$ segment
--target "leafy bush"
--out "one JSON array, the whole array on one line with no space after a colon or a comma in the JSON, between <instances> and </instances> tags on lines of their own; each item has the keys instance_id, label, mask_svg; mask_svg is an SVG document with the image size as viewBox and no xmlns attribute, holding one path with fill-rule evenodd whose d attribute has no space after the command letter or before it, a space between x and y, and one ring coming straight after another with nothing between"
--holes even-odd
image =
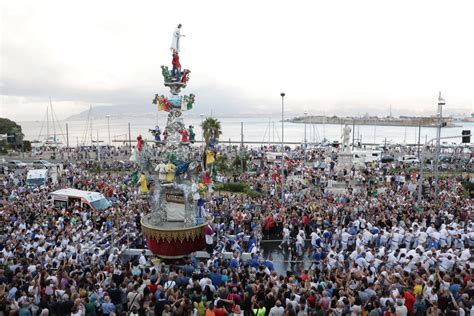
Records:
<instances>
[{"instance_id":1,"label":"leafy bush","mask_svg":"<svg viewBox=\"0 0 474 316\"><path fill-rule=\"evenodd\" d=\"M216 189L219 190L233 192L245 192L245 191L248 187L248 185L244 183L221 183L216 185Z\"/></svg>"},{"instance_id":2,"label":"leafy bush","mask_svg":"<svg viewBox=\"0 0 474 316\"><path fill-rule=\"evenodd\" d=\"M466 182L462 182L463 187L467 190L474 190L474 183L472 182L464 181Z\"/></svg>"},{"instance_id":3,"label":"leafy bush","mask_svg":"<svg viewBox=\"0 0 474 316\"><path fill-rule=\"evenodd\" d=\"M472 182L466 181L461 183L464 188L464 196L473 198L474 192L474 183Z\"/></svg>"},{"instance_id":4,"label":"leafy bush","mask_svg":"<svg viewBox=\"0 0 474 316\"><path fill-rule=\"evenodd\" d=\"M220 172L225 173L229 170L228 162L228 158L226 154L221 154L223 155L219 155L216 161L214 166L216 170L216 171Z\"/></svg>"},{"instance_id":5,"label":"leafy bush","mask_svg":"<svg viewBox=\"0 0 474 316\"><path fill-rule=\"evenodd\" d=\"M221 183L216 185L215 188L216 190L232 192L237 193L244 193L253 198L256 197L260 196L260 193L253 191L248 184L238 182L234 183Z\"/></svg>"}]
</instances>

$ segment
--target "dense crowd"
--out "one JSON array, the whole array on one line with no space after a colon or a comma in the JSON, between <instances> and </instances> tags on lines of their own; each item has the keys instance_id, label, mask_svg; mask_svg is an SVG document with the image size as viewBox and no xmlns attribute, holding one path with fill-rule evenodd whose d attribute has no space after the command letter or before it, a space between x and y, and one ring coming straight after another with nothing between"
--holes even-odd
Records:
<instances>
[{"instance_id":1,"label":"dense crowd","mask_svg":"<svg viewBox=\"0 0 474 316\"><path fill-rule=\"evenodd\" d=\"M147 198L141 195L127 172L90 172L91 164L65 162L56 183L31 190L25 185L24 174L11 172L3 176L0 211L1 219L0 254L0 314L9 315L194 315L202 316L225 315L461 315L474 314L474 284L472 280L474 235L471 200L464 196L460 178L441 179L436 191L434 179L426 178L424 199L418 204L416 188L417 174L397 163L370 162L366 169L339 169L334 160L338 157L332 148L289 150L284 171L284 203L281 198L281 169L278 163L265 163L264 148L249 150L251 161L245 174L219 175L219 181L246 182L256 194L252 195L215 192L206 201L207 214L213 214L212 233L207 239L211 244L209 258L201 258L194 254L182 261L160 262L144 252L130 260L123 253L126 248L140 248L144 243L141 237L139 220L149 209ZM83 209L78 205L68 209L54 207L48 199L48 192L66 187L102 192L114 205L105 211ZM276 250L291 263L287 271L278 271L264 245L267 239L281 239ZM220 152L232 155L236 148L224 148ZM231 258L224 257L224 252L232 252ZM346 189L338 191L341 182Z\"/></svg>"}]
</instances>

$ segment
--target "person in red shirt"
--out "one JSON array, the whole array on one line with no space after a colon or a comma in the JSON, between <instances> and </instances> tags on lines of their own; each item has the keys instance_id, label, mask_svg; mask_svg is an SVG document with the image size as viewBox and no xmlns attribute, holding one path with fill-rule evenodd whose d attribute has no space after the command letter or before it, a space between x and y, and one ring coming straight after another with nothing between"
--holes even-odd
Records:
<instances>
[{"instance_id":1,"label":"person in red shirt","mask_svg":"<svg viewBox=\"0 0 474 316\"><path fill-rule=\"evenodd\" d=\"M300 277L302 281L307 281L309 278L308 274L308 270L304 270Z\"/></svg>"},{"instance_id":2,"label":"person in red shirt","mask_svg":"<svg viewBox=\"0 0 474 316\"><path fill-rule=\"evenodd\" d=\"M228 313L224 306L224 302L223 300L219 300L217 303L217 305L214 309L214 312L215 316L227 316L228 314Z\"/></svg>"},{"instance_id":3,"label":"person in red shirt","mask_svg":"<svg viewBox=\"0 0 474 316\"><path fill-rule=\"evenodd\" d=\"M238 301L236 302L241 302L241 297L238 293L237 287L233 287L231 293L228 294L227 299L229 301L234 301L234 304L236 299Z\"/></svg>"},{"instance_id":4,"label":"person in red shirt","mask_svg":"<svg viewBox=\"0 0 474 316\"><path fill-rule=\"evenodd\" d=\"M305 226L305 227L309 225L310 221L309 216L305 213L302 218L303 225Z\"/></svg>"},{"instance_id":5,"label":"person in red shirt","mask_svg":"<svg viewBox=\"0 0 474 316\"><path fill-rule=\"evenodd\" d=\"M308 297L306 301L308 306L311 308L315 308L316 302L316 297L314 291L311 291L309 296Z\"/></svg>"},{"instance_id":6,"label":"person in red shirt","mask_svg":"<svg viewBox=\"0 0 474 316\"><path fill-rule=\"evenodd\" d=\"M413 310L413 308L415 301L415 297L408 289L404 291L405 307L406 305L409 314L411 314Z\"/></svg>"},{"instance_id":7,"label":"person in red shirt","mask_svg":"<svg viewBox=\"0 0 474 316\"><path fill-rule=\"evenodd\" d=\"M150 284L147 285L147 287L150 291L150 292L152 295L153 299L155 299L155 292L157 291L157 287L156 282L155 280L151 280Z\"/></svg>"},{"instance_id":8,"label":"person in red shirt","mask_svg":"<svg viewBox=\"0 0 474 316\"><path fill-rule=\"evenodd\" d=\"M268 237L272 234L274 229L276 225L272 215L270 214L269 216L264 219L264 230L268 235Z\"/></svg>"}]
</instances>

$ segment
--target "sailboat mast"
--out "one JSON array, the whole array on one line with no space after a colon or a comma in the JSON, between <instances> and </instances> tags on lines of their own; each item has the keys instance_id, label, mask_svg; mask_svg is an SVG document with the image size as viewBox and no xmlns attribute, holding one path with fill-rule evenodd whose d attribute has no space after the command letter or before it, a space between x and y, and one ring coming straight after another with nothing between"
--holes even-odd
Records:
<instances>
[{"instance_id":1,"label":"sailboat mast","mask_svg":"<svg viewBox=\"0 0 474 316\"><path fill-rule=\"evenodd\" d=\"M46 141L50 140L49 139L49 108L47 105L46 112L47 130Z\"/></svg>"},{"instance_id":2,"label":"sailboat mast","mask_svg":"<svg viewBox=\"0 0 474 316\"><path fill-rule=\"evenodd\" d=\"M92 135L93 127L93 119L91 115L90 126L90 131L91 145L91 149L93 145L93 133ZM90 112L92 112L92 105L90 108Z\"/></svg>"},{"instance_id":3,"label":"sailboat mast","mask_svg":"<svg viewBox=\"0 0 474 316\"><path fill-rule=\"evenodd\" d=\"M49 97L50 102L51 114L52 121L53 125L53 142L56 143L56 132L54 118L52 104L51 97Z\"/></svg>"}]
</instances>

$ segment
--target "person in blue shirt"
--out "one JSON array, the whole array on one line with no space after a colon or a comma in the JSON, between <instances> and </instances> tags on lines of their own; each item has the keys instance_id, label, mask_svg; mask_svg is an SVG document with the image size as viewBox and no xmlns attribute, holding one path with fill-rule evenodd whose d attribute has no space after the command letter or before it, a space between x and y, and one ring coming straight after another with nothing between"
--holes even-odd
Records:
<instances>
[{"instance_id":1,"label":"person in blue shirt","mask_svg":"<svg viewBox=\"0 0 474 316\"><path fill-rule=\"evenodd\" d=\"M254 268L258 269L260 265L260 262L258 261L258 257L257 255L253 255L251 260L249 262L249 266Z\"/></svg>"},{"instance_id":2,"label":"person in blue shirt","mask_svg":"<svg viewBox=\"0 0 474 316\"><path fill-rule=\"evenodd\" d=\"M274 265L272 261L272 259L273 259L271 255L270 255L267 260L266 259L263 263L269 270L270 271L274 271Z\"/></svg>"},{"instance_id":3,"label":"person in blue shirt","mask_svg":"<svg viewBox=\"0 0 474 316\"><path fill-rule=\"evenodd\" d=\"M314 265L318 268L320 267L321 257L321 253L320 249L315 249L315 250L312 257L312 263L310 268Z\"/></svg>"},{"instance_id":4,"label":"person in blue shirt","mask_svg":"<svg viewBox=\"0 0 474 316\"><path fill-rule=\"evenodd\" d=\"M196 256L196 252L195 254L194 252L191 258L191 265L195 268L199 267L198 266L198 260Z\"/></svg>"},{"instance_id":5,"label":"person in blue shirt","mask_svg":"<svg viewBox=\"0 0 474 316\"><path fill-rule=\"evenodd\" d=\"M115 306L111 301L110 297L108 296L107 295L104 299L104 301L101 306L102 311L104 316L107 316L114 312L115 312Z\"/></svg>"},{"instance_id":6,"label":"person in blue shirt","mask_svg":"<svg viewBox=\"0 0 474 316\"><path fill-rule=\"evenodd\" d=\"M349 231L349 233L353 236L355 236L357 234L357 230L355 226L352 226Z\"/></svg>"},{"instance_id":7,"label":"person in blue shirt","mask_svg":"<svg viewBox=\"0 0 474 316\"><path fill-rule=\"evenodd\" d=\"M250 235L248 242L247 241L249 251L251 250L253 245L255 245L256 241L253 235L254 234Z\"/></svg>"},{"instance_id":8,"label":"person in blue shirt","mask_svg":"<svg viewBox=\"0 0 474 316\"><path fill-rule=\"evenodd\" d=\"M234 253L234 254L231 260L230 259L229 268L232 269L238 269L239 267L239 260L236 253Z\"/></svg>"},{"instance_id":9,"label":"person in blue shirt","mask_svg":"<svg viewBox=\"0 0 474 316\"><path fill-rule=\"evenodd\" d=\"M221 274L214 272L213 269L209 272L209 276L211 280L213 285L217 288L219 287L222 281L222 279Z\"/></svg>"},{"instance_id":10,"label":"person in blue shirt","mask_svg":"<svg viewBox=\"0 0 474 316\"><path fill-rule=\"evenodd\" d=\"M183 274L187 277L191 277L193 273L195 268L188 262L188 263L183 266Z\"/></svg>"},{"instance_id":11,"label":"person in blue shirt","mask_svg":"<svg viewBox=\"0 0 474 316\"><path fill-rule=\"evenodd\" d=\"M460 287L461 287L459 278L455 277L453 280L452 284L449 286L449 290L455 299L458 300L459 298L459 291Z\"/></svg>"}]
</instances>

